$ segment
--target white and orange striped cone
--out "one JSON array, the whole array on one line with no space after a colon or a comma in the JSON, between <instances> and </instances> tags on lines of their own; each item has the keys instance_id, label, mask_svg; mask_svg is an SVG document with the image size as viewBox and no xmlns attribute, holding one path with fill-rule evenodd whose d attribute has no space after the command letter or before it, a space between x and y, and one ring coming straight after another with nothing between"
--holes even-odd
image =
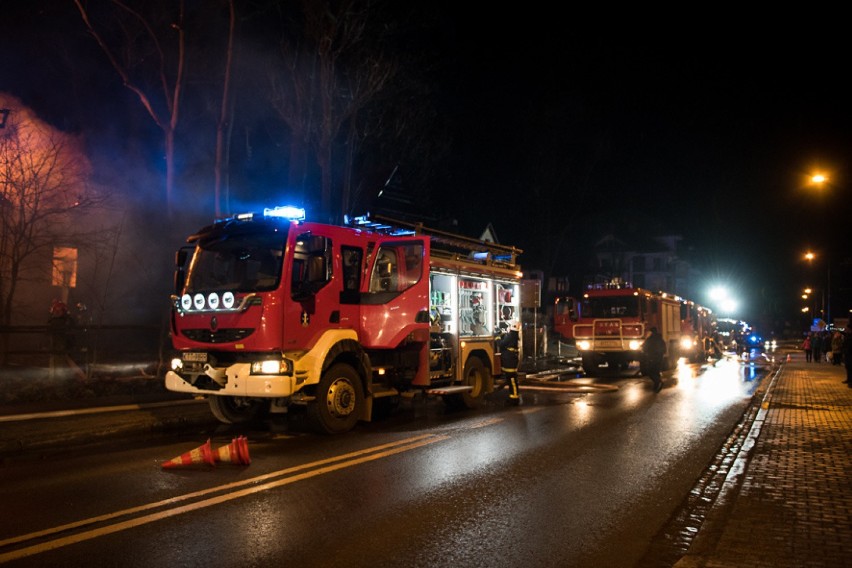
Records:
<instances>
[{"instance_id":1,"label":"white and orange striped cone","mask_svg":"<svg viewBox=\"0 0 852 568\"><path fill-rule=\"evenodd\" d=\"M241 465L250 465L250 459L248 451L247 440L243 435L233 439L230 444L218 448L214 455L216 462L223 463L231 463Z\"/></svg>"},{"instance_id":2,"label":"white and orange striped cone","mask_svg":"<svg viewBox=\"0 0 852 568\"><path fill-rule=\"evenodd\" d=\"M236 440L241 459L241 463L244 465L249 465L251 461L249 454L248 444L246 436L240 436L235 439Z\"/></svg>"},{"instance_id":3,"label":"white and orange striped cone","mask_svg":"<svg viewBox=\"0 0 852 568\"><path fill-rule=\"evenodd\" d=\"M162 467L167 469L172 468L177 468L202 464L206 464L211 466L215 465L214 457L209 438L206 443L201 446L172 459L162 464Z\"/></svg>"}]
</instances>

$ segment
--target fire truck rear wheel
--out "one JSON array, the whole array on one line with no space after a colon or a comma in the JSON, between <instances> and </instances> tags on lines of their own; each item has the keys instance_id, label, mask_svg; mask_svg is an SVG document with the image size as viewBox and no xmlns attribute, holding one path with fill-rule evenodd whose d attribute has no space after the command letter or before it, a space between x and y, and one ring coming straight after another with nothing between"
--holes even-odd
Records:
<instances>
[{"instance_id":1,"label":"fire truck rear wheel","mask_svg":"<svg viewBox=\"0 0 852 568\"><path fill-rule=\"evenodd\" d=\"M457 394L445 395L443 399L446 405L451 408L476 408L481 401L491 380L491 371L483 362L480 358L473 356L468 359L465 365L463 376L462 385L469 386L473 388L468 392Z\"/></svg>"},{"instance_id":2,"label":"fire truck rear wheel","mask_svg":"<svg viewBox=\"0 0 852 568\"><path fill-rule=\"evenodd\" d=\"M347 432L353 428L363 413L364 398L362 384L359 376L355 370L349 365L339 363L333 365L325 371L316 388L316 400L310 403L307 409L309 418L314 429L321 433L335 434Z\"/></svg>"},{"instance_id":3,"label":"fire truck rear wheel","mask_svg":"<svg viewBox=\"0 0 852 568\"><path fill-rule=\"evenodd\" d=\"M216 418L221 422L227 424L240 424L250 422L258 418L262 411L265 410L266 403L262 401L243 397L219 396L209 396L208 401L211 411Z\"/></svg>"}]
</instances>

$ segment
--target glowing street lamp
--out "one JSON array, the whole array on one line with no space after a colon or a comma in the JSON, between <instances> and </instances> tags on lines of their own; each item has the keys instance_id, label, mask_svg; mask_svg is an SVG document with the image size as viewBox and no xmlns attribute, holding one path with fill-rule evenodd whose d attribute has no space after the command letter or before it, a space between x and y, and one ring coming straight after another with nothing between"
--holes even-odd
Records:
<instances>
[{"instance_id":1,"label":"glowing street lamp","mask_svg":"<svg viewBox=\"0 0 852 568\"><path fill-rule=\"evenodd\" d=\"M723 300L720 306L721 311L728 314L732 314L736 311L738 307L738 303L734 300L730 298L726 298L728 299Z\"/></svg>"},{"instance_id":2,"label":"glowing street lamp","mask_svg":"<svg viewBox=\"0 0 852 568\"><path fill-rule=\"evenodd\" d=\"M729 295L729 291L723 286L716 286L710 289L709 294L710 299L715 303L720 312L727 314L732 314L738 309L738 302Z\"/></svg>"},{"instance_id":3,"label":"glowing street lamp","mask_svg":"<svg viewBox=\"0 0 852 568\"><path fill-rule=\"evenodd\" d=\"M820 172L815 172L807 177L804 185L812 190L820 193L824 190L830 188L830 179L827 174Z\"/></svg>"},{"instance_id":4,"label":"glowing street lamp","mask_svg":"<svg viewBox=\"0 0 852 568\"><path fill-rule=\"evenodd\" d=\"M826 277L826 284L822 293L822 310L827 327L831 325L831 287L830 264L830 260L826 259L827 274ZM816 254L811 251L807 251L803 257L812 265L814 260L818 258ZM810 288L806 289L806 293L809 293Z\"/></svg>"},{"instance_id":5,"label":"glowing street lamp","mask_svg":"<svg viewBox=\"0 0 852 568\"><path fill-rule=\"evenodd\" d=\"M808 299L810 299L813 293L813 288L808 287L803 290L803 292L800 297L807 302ZM806 307L801 310L804 312L810 311L810 307ZM815 297L814 299L814 311L816 311Z\"/></svg>"}]
</instances>

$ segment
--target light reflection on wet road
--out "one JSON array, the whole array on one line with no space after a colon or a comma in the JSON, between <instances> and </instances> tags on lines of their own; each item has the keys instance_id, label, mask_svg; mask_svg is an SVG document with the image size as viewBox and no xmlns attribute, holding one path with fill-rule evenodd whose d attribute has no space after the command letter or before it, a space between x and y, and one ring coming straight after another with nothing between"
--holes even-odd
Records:
<instances>
[{"instance_id":1,"label":"light reflection on wet road","mask_svg":"<svg viewBox=\"0 0 852 568\"><path fill-rule=\"evenodd\" d=\"M665 374L663 392L653 393L649 379L629 375L525 385L523 407L506 407L504 391L476 410L449 413L438 400L416 400L402 406L388 420L366 424L345 436L325 437L297 432L283 436L258 430L246 432L252 442L252 465L244 470L229 468L167 474L150 466L163 451L170 457L175 450L151 447L30 472L23 468L6 472L6 488L16 490L7 511L33 530L75 521L75 512L50 505L69 501L68 495L102 495L102 500L90 499L77 515L96 516L215 487L234 480L272 473L419 436L427 436L435 442L337 468L316 469L312 474L228 499L225 488L220 502L124 530L37 554L35 560L46 565L89 566L93 557L123 558L123 566L171 566L205 558L205 566L270 565L277 563L304 566L560 566L633 566L702 474L747 406L750 396L768 368L762 357L745 360L727 358L712 365L681 365ZM593 383L607 388L587 390L574 387ZM229 437L233 432L216 432L214 436Z\"/></svg>"}]
</instances>

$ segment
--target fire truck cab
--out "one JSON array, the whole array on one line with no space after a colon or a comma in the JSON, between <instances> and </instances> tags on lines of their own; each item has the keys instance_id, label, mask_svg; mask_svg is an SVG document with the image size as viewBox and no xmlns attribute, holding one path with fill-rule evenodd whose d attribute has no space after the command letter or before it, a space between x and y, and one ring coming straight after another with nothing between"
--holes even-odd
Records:
<instances>
[{"instance_id":1,"label":"fire truck cab","mask_svg":"<svg viewBox=\"0 0 852 568\"><path fill-rule=\"evenodd\" d=\"M224 423L246 422L267 411L284 412L292 405L302 405L316 430L328 433L346 432L360 420L370 420L378 406L392 406L401 397L423 392L442 396L447 404L473 406L494 389L494 377L501 374L495 334L520 316L518 249L462 237L396 221L359 218L346 227L304 221L304 216L279 208L219 220L187 238L190 246L177 253L171 320L172 343L176 353L164 383L169 390L206 396L213 414Z\"/></svg>"},{"instance_id":2,"label":"fire truck cab","mask_svg":"<svg viewBox=\"0 0 852 568\"><path fill-rule=\"evenodd\" d=\"M664 360L664 370L682 355L696 362L705 358L704 339L709 332L709 310L677 296L661 292L654 292L616 281L589 287L579 302L569 298L558 298L554 313L554 330L565 340L574 342L580 353L584 370L590 374L602 365L622 371L633 361L641 361L641 348L651 328L656 326L666 342L667 354Z\"/></svg>"}]
</instances>

